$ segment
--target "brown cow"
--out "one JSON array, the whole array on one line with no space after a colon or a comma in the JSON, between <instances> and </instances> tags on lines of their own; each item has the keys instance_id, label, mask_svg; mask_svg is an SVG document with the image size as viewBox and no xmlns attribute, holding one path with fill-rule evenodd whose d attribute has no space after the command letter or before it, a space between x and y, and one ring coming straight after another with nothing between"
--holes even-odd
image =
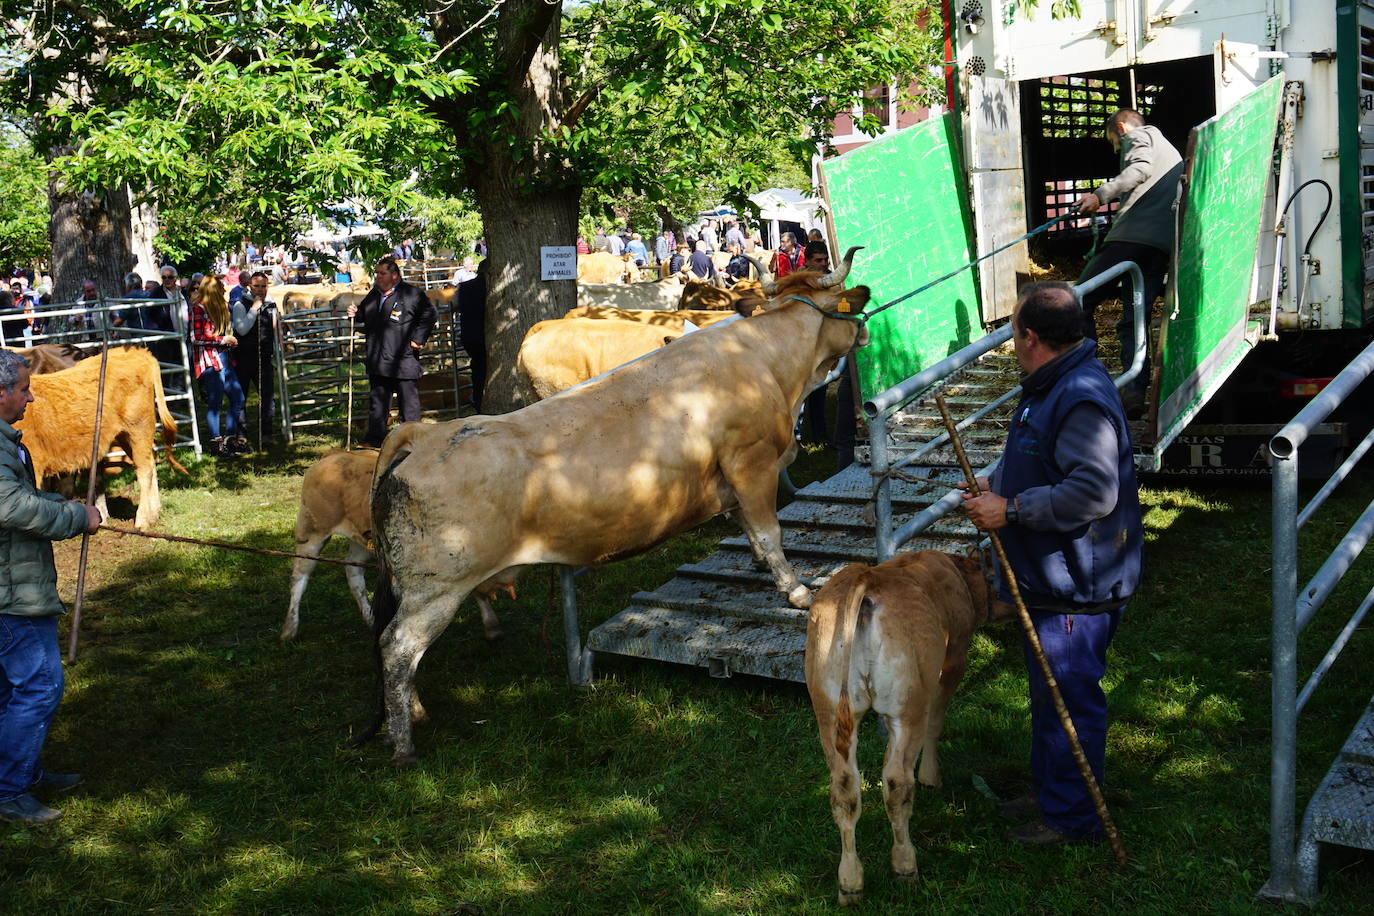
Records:
<instances>
[{"instance_id":1,"label":"brown cow","mask_svg":"<svg viewBox=\"0 0 1374 916\"><path fill-rule=\"evenodd\" d=\"M734 311L742 299L758 299L761 292L761 282L754 280L741 280L730 288L719 288L707 280L693 278L686 281L679 302L679 309L719 310Z\"/></svg>"},{"instance_id":2,"label":"brown cow","mask_svg":"<svg viewBox=\"0 0 1374 916\"><path fill-rule=\"evenodd\" d=\"M627 367L511 414L467 418L438 424L402 423L384 442L373 487L373 530L384 569L374 600L388 727L396 764L414 762L411 719L415 671L426 650L453 618L461 601L475 590L505 586L530 564L596 565L637 554L717 514L728 513L743 527L756 557L770 569L778 588L796 608L810 605L811 595L783 554L776 504L779 473L798 452L792 431L803 400L854 345L868 342L863 324L840 311L858 312L870 299L867 287L840 290L848 263L831 275L804 274L782 281L776 307L755 317L683 337Z\"/></svg>"},{"instance_id":3,"label":"brown cow","mask_svg":"<svg viewBox=\"0 0 1374 916\"><path fill-rule=\"evenodd\" d=\"M577 301L579 306L594 306L611 307L632 310L670 310L678 308L683 287L682 278L676 276L665 279L631 283L577 283Z\"/></svg>"},{"instance_id":4,"label":"brown cow","mask_svg":"<svg viewBox=\"0 0 1374 916\"><path fill-rule=\"evenodd\" d=\"M860 901L863 893L863 868L856 850L854 833L861 806L861 777L857 762L858 723L870 707L883 717L889 735L883 770L883 794L893 835L891 862L896 877L913 880L917 873L916 855L909 834L914 785L913 770L920 755L920 783L931 788L940 784L937 744L943 728L946 708L964 672L967 650L974 631L990 618L991 594L976 558L928 550L900 555L875 567L854 563L838 571L819 592L809 612L806 654L806 679L829 772L831 810L841 835L838 901L842 906ZM999 615L1007 606L998 601Z\"/></svg>"},{"instance_id":5,"label":"brown cow","mask_svg":"<svg viewBox=\"0 0 1374 916\"><path fill-rule=\"evenodd\" d=\"M99 451L101 456L115 447L122 449L135 465L140 493L135 525L140 529L155 525L161 510L154 451L155 420L161 422L169 463L182 474L186 473L172 454L177 428L166 402L157 360L145 350L129 346L109 349ZM85 359L72 368L50 374L33 376L31 384L35 401L17 427L24 432L24 444L31 454L36 478L87 470L90 464L101 359Z\"/></svg>"},{"instance_id":6,"label":"brown cow","mask_svg":"<svg viewBox=\"0 0 1374 916\"><path fill-rule=\"evenodd\" d=\"M371 547L371 521L368 497L378 455L377 449L359 449L351 451L332 450L306 471L302 482L301 501L295 527L295 553L318 557L331 536L338 535L351 541L345 559L357 563L370 563L374 556ZM279 636L282 642L294 639L298 631L300 602L318 561L298 557L293 563L289 608ZM345 566L345 575L351 592L366 624L371 628L374 619L367 595L364 570L358 566ZM502 632L489 595L477 595L482 614L485 634L488 640L500 639Z\"/></svg>"},{"instance_id":7,"label":"brown cow","mask_svg":"<svg viewBox=\"0 0 1374 916\"><path fill-rule=\"evenodd\" d=\"M680 323L676 328L610 318L564 318L537 322L527 333L517 354L517 371L528 383L536 399L543 399L631 362L682 336L684 329Z\"/></svg>"},{"instance_id":8,"label":"brown cow","mask_svg":"<svg viewBox=\"0 0 1374 916\"><path fill-rule=\"evenodd\" d=\"M81 360L87 356L86 352L70 344L40 344L27 349L5 348L28 360L30 375L48 374L73 367Z\"/></svg>"}]
</instances>

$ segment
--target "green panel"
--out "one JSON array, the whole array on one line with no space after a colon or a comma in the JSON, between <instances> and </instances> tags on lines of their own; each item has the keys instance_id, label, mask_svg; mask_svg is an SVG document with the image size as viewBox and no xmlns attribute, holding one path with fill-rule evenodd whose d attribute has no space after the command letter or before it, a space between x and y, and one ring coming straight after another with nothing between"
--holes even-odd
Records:
<instances>
[{"instance_id":1,"label":"green panel","mask_svg":"<svg viewBox=\"0 0 1374 916\"><path fill-rule=\"evenodd\" d=\"M968 199L955 139L957 122L953 113L926 121L822 163L840 250L862 245L847 284L869 286L874 293L871 308L897 298L973 259ZM971 269L879 314L868 323L872 343L857 353L861 388L865 399L907 378L968 344L981 327L976 277Z\"/></svg>"},{"instance_id":2,"label":"green panel","mask_svg":"<svg viewBox=\"0 0 1374 916\"><path fill-rule=\"evenodd\" d=\"M1190 144L1190 161L1176 268L1177 307L1165 325L1160 396L1160 425L1166 439L1221 385L1247 347L1246 323L1267 182L1271 171L1283 76L1278 74L1227 111L1194 128Z\"/></svg>"},{"instance_id":3,"label":"green panel","mask_svg":"<svg viewBox=\"0 0 1374 916\"><path fill-rule=\"evenodd\" d=\"M1337 4L1336 15L1337 45L1337 92L1340 175L1338 196L1342 246L1341 259L1342 319L1344 328L1359 328L1365 324L1365 252L1362 244L1363 224L1361 185L1362 146L1360 132L1361 86L1359 29L1356 4Z\"/></svg>"}]
</instances>

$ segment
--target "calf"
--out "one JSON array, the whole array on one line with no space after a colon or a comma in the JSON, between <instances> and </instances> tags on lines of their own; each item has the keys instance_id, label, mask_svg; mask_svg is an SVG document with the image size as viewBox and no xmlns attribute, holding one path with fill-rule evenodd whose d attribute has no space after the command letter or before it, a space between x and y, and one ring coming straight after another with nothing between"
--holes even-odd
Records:
<instances>
[{"instance_id":1,"label":"calf","mask_svg":"<svg viewBox=\"0 0 1374 916\"><path fill-rule=\"evenodd\" d=\"M370 563L373 559L369 494L378 454L377 449L359 449L351 451L337 450L329 452L307 471L302 482L301 499L295 529L295 552L313 558L319 556L331 536L340 535L351 541L345 560L356 563ZM318 564L317 560L298 557L293 563L289 608L279 637L284 642L294 639L298 632L300 603L312 573ZM345 576L361 615L370 629L374 621L367 595L364 568L359 566L345 566ZM478 594L487 640L496 640L503 634L488 595Z\"/></svg>"},{"instance_id":2,"label":"calf","mask_svg":"<svg viewBox=\"0 0 1374 916\"><path fill-rule=\"evenodd\" d=\"M161 424L169 464L182 474L186 473L173 455L177 426L167 406L158 362L148 351L129 346L109 348L98 454L103 455L116 447L122 449L135 466L140 494L135 526L144 530L157 522L161 509L154 450L157 423ZM90 465L99 383L101 359L85 359L67 370L32 376L31 386L35 401L16 427L22 431L36 477L40 482L47 476L86 471Z\"/></svg>"},{"instance_id":3,"label":"calf","mask_svg":"<svg viewBox=\"0 0 1374 916\"><path fill-rule=\"evenodd\" d=\"M898 556L875 567L854 563L837 572L818 594L810 610L806 654L806 678L829 771L832 814L841 834L838 901L842 906L860 901L863 891L863 869L855 847L855 827L861 807L861 779L857 763L857 725L870 707L882 716L889 736L883 771L883 793L893 834L892 869L899 878L912 879L917 875L916 855L909 834L914 785L913 770L920 755L920 783L932 788L940 783L937 747L949 701L963 675L971 636L989 616L989 589L976 559L927 550Z\"/></svg>"}]
</instances>

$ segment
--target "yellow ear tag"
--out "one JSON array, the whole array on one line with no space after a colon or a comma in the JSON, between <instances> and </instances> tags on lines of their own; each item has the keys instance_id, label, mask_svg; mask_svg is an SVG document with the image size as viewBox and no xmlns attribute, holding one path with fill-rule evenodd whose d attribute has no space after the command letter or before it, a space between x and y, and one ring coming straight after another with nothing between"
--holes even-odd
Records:
<instances>
[{"instance_id":1,"label":"yellow ear tag","mask_svg":"<svg viewBox=\"0 0 1374 916\"><path fill-rule=\"evenodd\" d=\"M851 310L850 305L846 298L839 298L837 305L837 312L848 314Z\"/></svg>"}]
</instances>

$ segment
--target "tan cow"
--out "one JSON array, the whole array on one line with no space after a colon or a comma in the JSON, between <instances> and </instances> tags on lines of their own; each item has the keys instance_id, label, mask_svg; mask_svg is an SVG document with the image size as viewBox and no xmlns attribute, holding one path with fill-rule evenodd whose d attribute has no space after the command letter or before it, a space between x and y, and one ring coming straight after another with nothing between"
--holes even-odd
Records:
<instances>
[{"instance_id":1,"label":"tan cow","mask_svg":"<svg viewBox=\"0 0 1374 916\"><path fill-rule=\"evenodd\" d=\"M356 563L370 563L373 559L369 494L378 454L375 448L348 450L335 450L328 453L306 471L302 482L301 501L295 527L295 553L318 557L331 536L340 535L351 541L345 560ZM289 608L280 635L282 642L294 639L298 631L300 602L318 561L298 557L293 563ZM373 623L372 609L367 597L364 569L358 566L345 566L345 576L361 615L370 629ZM490 596L478 594L487 640L498 640L502 634L499 621L490 602Z\"/></svg>"},{"instance_id":2,"label":"tan cow","mask_svg":"<svg viewBox=\"0 0 1374 916\"><path fill-rule=\"evenodd\" d=\"M812 596L783 554L776 505L779 472L797 455L792 432L803 400L855 344L868 342L862 321L837 314L843 307L857 313L870 299L867 287L840 290L847 263L830 276L806 275L783 281L777 307L751 319L688 335L605 377L506 415L471 417L439 424L402 423L384 442L373 487L373 529L384 570L374 599L387 721L396 764L415 761L410 720L415 671L426 649L448 624L467 594L511 584L524 566L543 563L588 566L633 556L706 519L730 512L792 606L806 608ZM814 307L785 297L791 292L806 295Z\"/></svg>"},{"instance_id":3,"label":"tan cow","mask_svg":"<svg viewBox=\"0 0 1374 916\"><path fill-rule=\"evenodd\" d=\"M835 574L817 595L809 612L806 655L806 679L830 776L830 808L841 835L841 856L838 873L838 901L842 906L860 901L863 893L863 868L856 850L854 833L861 806L861 777L857 762L858 723L870 707L882 717L889 735L882 776L883 794L893 835L891 866L897 878L914 879L918 869L909 830L914 788L913 771L920 755L920 783L931 788L940 784L937 744L944 725L946 708L964 672L967 650L974 631L989 618L991 595L977 559L930 550L900 555L875 567L852 563Z\"/></svg>"},{"instance_id":4,"label":"tan cow","mask_svg":"<svg viewBox=\"0 0 1374 916\"><path fill-rule=\"evenodd\" d=\"M577 279L579 283L600 284L634 282L638 280L639 272L632 257L627 254L615 255L605 252L598 251L577 257Z\"/></svg>"},{"instance_id":5,"label":"tan cow","mask_svg":"<svg viewBox=\"0 0 1374 916\"><path fill-rule=\"evenodd\" d=\"M730 288L718 288L709 281L692 278L686 281L679 300L679 309L718 310L734 311L741 300L758 298L761 293L761 282L756 280L741 280Z\"/></svg>"},{"instance_id":6,"label":"tan cow","mask_svg":"<svg viewBox=\"0 0 1374 916\"><path fill-rule=\"evenodd\" d=\"M532 326L523 341L517 355L517 371L529 384L535 398L544 399L639 358L682 336L684 329L680 323L676 328L608 318L566 318L542 321Z\"/></svg>"},{"instance_id":7,"label":"tan cow","mask_svg":"<svg viewBox=\"0 0 1374 916\"><path fill-rule=\"evenodd\" d=\"M673 276L665 279L631 283L577 283L577 305L592 307L600 306L636 310L661 310L678 308L684 284L679 276Z\"/></svg>"},{"instance_id":8,"label":"tan cow","mask_svg":"<svg viewBox=\"0 0 1374 916\"><path fill-rule=\"evenodd\" d=\"M28 367L31 375L48 374L72 367L88 355L83 350L70 344L40 344L26 349L4 348L19 355L28 361Z\"/></svg>"},{"instance_id":9,"label":"tan cow","mask_svg":"<svg viewBox=\"0 0 1374 916\"><path fill-rule=\"evenodd\" d=\"M622 309L609 307L587 306L578 306L565 313L564 319L579 318L612 319L682 329L685 322L690 322L698 328L705 327L733 316L733 311L715 311L688 310L668 311L641 309Z\"/></svg>"},{"instance_id":10,"label":"tan cow","mask_svg":"<svg viewBox=\"0 0 1374 916\"><path fill-rule=\"evenodd\" d=\"M157 522L161 509L154 453L155 420L161 422L169 463L181 473L186 473L172 454L177 428L166 402L158 363L148 351L133 347L117 347L109 350L102 417L100 455L118 446L135 464L140 493L135 525L146 529ZM88 470L90 462L101 359L85 359L72 368L50 374L32 376L31 388L36 400L16 427L24 432L24 444L31 455L36 478Z\"/></svg>"}]
</instances>

